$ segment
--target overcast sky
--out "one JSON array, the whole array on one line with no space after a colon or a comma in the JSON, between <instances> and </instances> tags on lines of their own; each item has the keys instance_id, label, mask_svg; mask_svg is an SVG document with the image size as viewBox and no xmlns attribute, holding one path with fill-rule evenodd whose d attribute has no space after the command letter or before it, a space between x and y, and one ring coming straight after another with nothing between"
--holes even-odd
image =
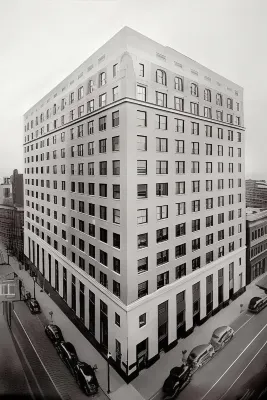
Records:
<instances>
[{"instance_id":1,"label":"overcast sky","mask_svg":"<svg viewBox=\"0 0 267 400\"><path fill-rule=\"evenodd\" d=\"M126 25L160 43L171 47L240 85L244 88L244 103L246 134L246 176L267 179L267 159L265 118L267 110L267 53L267 0L261 0L80 0L0 0L0 76L1 80L0 107L0 177L11 175L14 167L23 173L23 114L118 31Z\"/></svg>"}]
</instances>

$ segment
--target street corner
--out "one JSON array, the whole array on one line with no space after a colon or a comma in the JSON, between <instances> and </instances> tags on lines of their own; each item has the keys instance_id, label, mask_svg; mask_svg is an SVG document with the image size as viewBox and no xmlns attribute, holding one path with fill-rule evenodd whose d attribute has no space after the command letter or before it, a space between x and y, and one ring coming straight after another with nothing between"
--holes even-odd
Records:
<instances>
[{"instance_id":1,"label":"street corner","mask_svg":"<svg viewBox=\"0 0 267 400\"><path fill-rule=\"evenodd\" d=\"M139 393L139 391L134 388L131 384L124 384L118 389L114 392L109 394L110 399L113 400L145 400L143 396Z\"/></svg>"}]
</instances>

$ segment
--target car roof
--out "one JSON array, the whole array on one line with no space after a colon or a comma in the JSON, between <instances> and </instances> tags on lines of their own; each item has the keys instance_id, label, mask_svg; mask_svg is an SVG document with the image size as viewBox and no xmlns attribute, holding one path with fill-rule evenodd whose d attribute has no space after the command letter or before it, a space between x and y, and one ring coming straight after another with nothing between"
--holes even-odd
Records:
<instances>
[{"instance_id":1,"label":"car roof","mask_svg":"<svg viewBox=\"0 0 267 400\"><path fill-rule=\"evenodd\" d=\"M57 325L51 324L50 325L49 323L48 328L54 331L59 331L60 329Z\"/></svg>"},{"instance_id":2,"label":"car roof","mask_svg":"<svg viewBox=\"0 0 267 400\"><path fill-rule=\"evenodd\" d=\"M214 330L213 335L215 335L219 336L225 332L231 327L227 326L221 326Z\"/></svg>"},{"instance_id":3,"label":"car roof","mask_svg":"<svg viewBox=\"0 0 267 400\"><path fill-rule=\"evenodd\" d=\"M73 351L74 349L75 353L76 353L76 352L75 348L73 344L69 342L63 342L62 345L68 350Z\"/></svg>"},{"instance_id":4,"label":"car roof","mask_svg":"<svg viewBox=\"0 0 267 400\"><path fill-rule=\"evenodd\" d=\"M190 353L195 353L197 355L201 354L203 352L209 347L210 347L210 344L201 344L203 345L199 345L195 347L194 347Z\"/></svg>"}]
</instances>

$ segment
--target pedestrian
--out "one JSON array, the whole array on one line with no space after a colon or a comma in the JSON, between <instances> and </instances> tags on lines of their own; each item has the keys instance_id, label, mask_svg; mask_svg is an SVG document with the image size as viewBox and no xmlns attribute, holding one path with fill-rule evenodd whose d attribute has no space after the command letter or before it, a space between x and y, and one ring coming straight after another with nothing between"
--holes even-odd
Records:
<instances>
[{"instance_id":1,"label":"pedestrian","mask_svg":"<svg viewBox=\"0 0 267 400\"><path fill-rule=\"evenodd\" d=\"M186 356L187 350L183 350L182 352L183 356L182 357L182 361L183 365L186 365L187 361Z\"/></svg>"},{"instance_id":2,"label":"pedestrian","mask_svg":"<svg viewBox=\"0 0 267 400\"><path fill-rule=\"evenodd\" d=\"M243 304L240 304L240 313L244 312L243 311Z\"/></svg>"}]
</instances>

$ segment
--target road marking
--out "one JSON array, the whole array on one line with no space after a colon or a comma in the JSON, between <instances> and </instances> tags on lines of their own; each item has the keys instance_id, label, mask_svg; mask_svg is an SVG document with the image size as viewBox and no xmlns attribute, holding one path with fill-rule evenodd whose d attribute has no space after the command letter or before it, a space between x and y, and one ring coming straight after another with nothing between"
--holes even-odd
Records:
<instances>
[{"instance_id":1,"label":"road marking","mask_svg":"<svg viewBox=\"0 0 267 400\"><path fill-rule=\"evenodd\" d=\"M149 400L153 400L161 391L163 389L160 388L153 396L149 398Z\"/></svg>"},{"instance_id":2,"label":"road marking","mask_svg":"<svg viewBox=\"0 0 267 400\"><path fill-rule=\"evenodd\" d=\"M243 325L240 326L242 327L240 327L234 332L235 334L243 327L256 315L252 315Z\"/></svg>"},{"instance_id":3,"label":"road marking","mask_svg":"<svg viewBox=\"0 0 267 400\"><path fill-rule=\"evenodd\" d=\"M225 396L234 385L241 376L253 361L264 347L267 343L267 340L266 340L262 347L261 347L255 355L251 360L240 374L233 383L227 390L219 399L220 400L224 398Z\"/></svg>"},{"instance_id":4,"label":"road marking","mask_svg":"<svg viewBox=\"0 0 267 400\"><path fill-rule=\"evenodd\" d=\"M20 324L30 343L38 358L43 367L51 381L57 392L60 398L63 400L63 399L54 382L45 366L42 361L34 346L25 329L17 314L15 310L14 311L14 315L15 313L16 317Z\"/></svg>"},{"instance_id":5,"label":"road marking","mask_svg":"<svg viewBox=\"0 0 267 400\"><path fill-rule=\"evenodd\" d=\"M265 325L251 341L239 355L226 370L221 376L212 386L201 399L202 400L207 396L210 392L218 383L230 369L237 361L248 348L255 340L267 326L267 324L265 324Z\"/></svg>"}]
</instances>

